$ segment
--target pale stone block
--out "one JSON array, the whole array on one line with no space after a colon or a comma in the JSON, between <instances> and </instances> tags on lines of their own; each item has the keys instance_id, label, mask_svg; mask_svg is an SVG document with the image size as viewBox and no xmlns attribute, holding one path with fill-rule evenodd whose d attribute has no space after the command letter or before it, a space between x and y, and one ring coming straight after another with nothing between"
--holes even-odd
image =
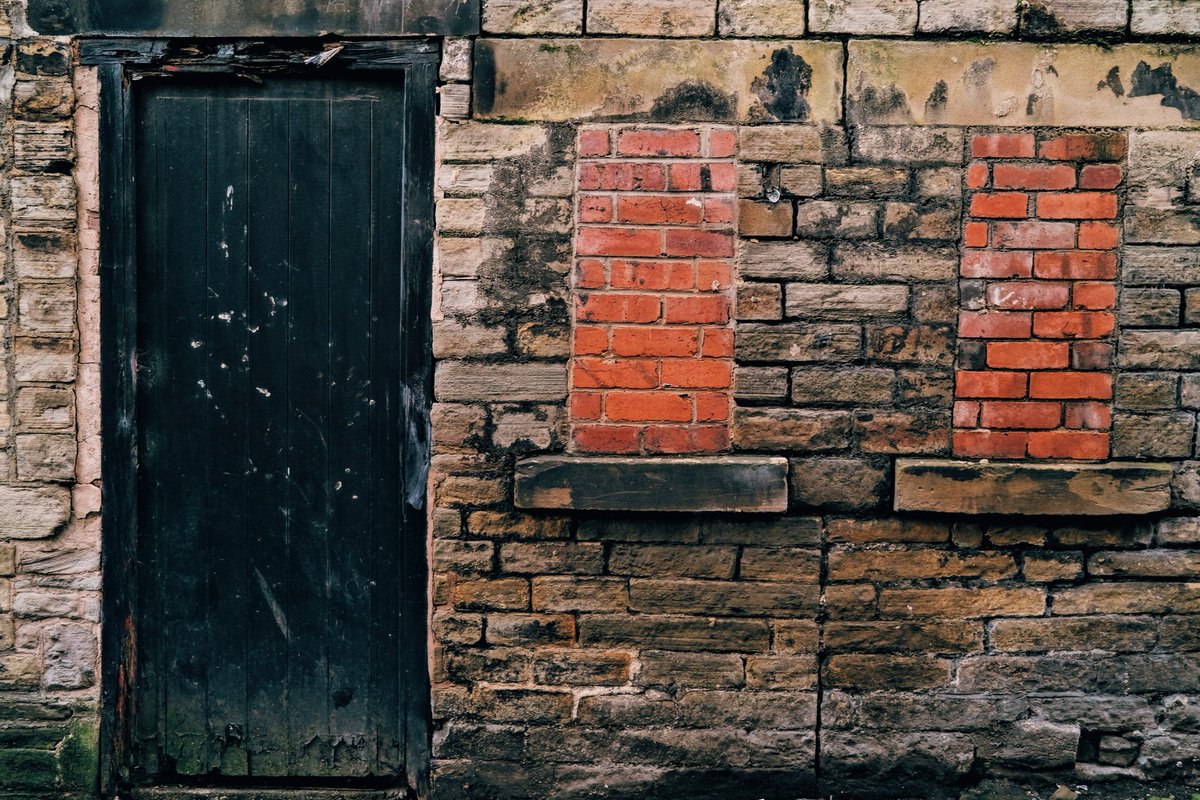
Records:
<instances>
[{"instance_id":1,"label":"pale stone block","mask_svg":"<svg viewBox=\"0 0 1200 800\"><path fill-rule=\"evenodd\" d=\"M0 538L15 539L33 539L49 537L67 523L70 513L70 494L66 488L57 486L25 487L0 485Z\"/></svg>"},{"instance_id":2,"label":"pale stone block","mask_svg":"<svg viewBox=\"0 0 1200 800\"><path fill-rule=\"evenodd\" d=\"M548 129L539 125L498 125L473 122L451 122L441 121L438 126L438 150L442 161L484 162L527 155L535 149L545 147L548 142Z\"/></svg>"},{"instance_id":3,"label":"pale stone block","mask_svg":"<svg viewBox=\"0 0 1200 800\"><path fill-rule=\"evenodd\" d=\"M1017 24L1017 6L1010 0L977 0L967 3L962 0L922 0L919 29L922 33L969 32L1000 33L1011 32Z\"/></svg>"},{"instance_id":4,"label":"pale stone block","mask_svg":"<svg viewBox=\"0 0 1200 800\"><path fill-rule=\"evenodd\" d=\"M538 40L515 39L483 39L477 42L474 113L484 119L565 120L648 114L652 118L676 122L692 119L758 121L836 122L840 121L842 73L840 42L729 40L699 43L668 40L603 38L591 39Z\"/></svg>"},{"instance_id":5,"label":"pale stone block","mask_svg":"<svg viewBox=\"0 0 1200 800\"><path fill-rule=\"evenodd\" d=\"M804 0L723 0L719 5L718 22L720 36L804 36L806 25Z\"/></svg>"},{"instance_id":6,"label":"pale stone block","mask_svg":"<svg viewBox=\"0 0 1200 800\"><path fill-rule=\"evenodd\" d=\"M76 441L74 436L49 434L21 434L15 437L17 449L17 476L19 480L26 481L48 480L57 481L74 480L75 474Z\"/></svg>"},{"instance_id":7,"label":"pale stone block","mask_svg":"<svg viewBox=\"0 0 1200 800\"><path fill-rule=\"evenodd\" d=\"M809 8L809 29L815 33L843 33L869 35L892 34L911 34L916 30L918 15L918 5L916 0L811 0Z\"/></svg>"},{"instance_id":8,"label":"pale stone block","mask_svg":"<svg viewBox=\"0 0 1200 800\"><path fill-rule=\"evenodd\" d=\"M18 319L21 327L25 332L40 333L69 333L74 330L76 318L75 297L75 285L68 283L23 283L18 288Z\"/></svg>"},{"instance_id":9,"label":"pale stone block","mask_svg":"<svg viewBox=\"0 0 1200 800\"><path fill-rule=\"evenodd\" d=\"M1193 0L1132 0L1131 28L1134 34L1155 34L1184 35L1200 33L1200 5Z\"/></svg>"},{"instance_id":10,"label":"pale stone block","mask_svg":"<svg viewBox=\"0 0 1200 800\"><path fill-rule=\"evenodd\" d=\"M1127 0L1030 0L1025 5L1022 20L1022 31L1036 35L1049 36L1078 31L1124 31L1129 8Z\"/></svg>"},{"instance_id":11,"label":"pale stone block","mask_svg":"<svg viewBox=\"0 0 1200 800\"><path fill-rule=\"evenodd\" d=\"M492 33L549 34L567 34L582 32L583 0L485 0L483 4L482 20L484 32Z\"/></svg>"},{"instance_id":12,"label":"pale stone block","mask_svg":"<svg viewBox=\"0 0 1200 800\"><path fill-rule=\"evenodd\" d=\"M652 35L668 37L705 36L714 34L715 7L711 0L589 0L587 8L587 27L589 33Z\"/></svg>"},{"instance_id":13,"label":"pale stone block","mask_svg":"<svg viewBox=\"0 0 1200 800\"><path fill-rule=\"evenodd\" d=\"M471 80L472 58L472 39L464 37L449 37L443 40L442 51L442 58L439 71L439 78L444 81L467 81Z\"/></svg>"}]
</instances>

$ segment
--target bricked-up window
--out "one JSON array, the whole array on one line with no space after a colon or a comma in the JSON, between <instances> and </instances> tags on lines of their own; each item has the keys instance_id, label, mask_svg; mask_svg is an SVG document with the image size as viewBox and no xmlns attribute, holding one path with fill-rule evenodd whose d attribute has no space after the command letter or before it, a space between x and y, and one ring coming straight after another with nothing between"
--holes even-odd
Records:
<instances>
[{"instance_id":1,"label":"bricked-up window","mask_svg":"<svg viewBox=\"0 0 1200 800\"><path fill-rule=\"evenodd\" d=\"M720 451L729 447L728 422L732 398L733 332L730 324L736 178L734 129L706 126L684 128L609 126L582 128L579 139L573 345L570 402L573 447L578 451L616 453L687 453Z\"/></svg>"},{"instance_id":2,"label":"bricked-up window","mask_svg":"<svg viewBox=\"0 0 1200 800\"><path fill-rule=\"evenodd\" d=\"M1046 130L1041 132L974 135L966 178L968 203L961 263L961 304L953 445L955 455L971 457L1101 459L1109 457L1119 218L1126 136L1115 133L1068 134Z\"/></svg>"}]
</instances>

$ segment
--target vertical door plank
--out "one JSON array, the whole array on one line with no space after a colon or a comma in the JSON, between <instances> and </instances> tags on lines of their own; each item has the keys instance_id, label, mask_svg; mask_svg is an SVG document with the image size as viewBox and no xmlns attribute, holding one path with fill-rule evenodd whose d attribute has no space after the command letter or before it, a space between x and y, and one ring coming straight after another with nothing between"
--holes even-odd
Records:
<instances>
[{"instance_id":1,"label":"vertical door plank","mask_svg":"<svg viewBox=\"0 0 1200 800\"><path fill-rule=\"evenodd\" d=\"M207 346L210 394L206 520L211 558L207 577L210 614L207 636L210 662L208 723L213 767L225 775L246 775L248 768L243 738L246 726L247 508L245 489L248 437L246 407L248 396L248 346L246 244L247 100L216 97L210 100L208 126L207 258L209 308Z\"/></svg>"},{"instance_id":2,"label":"vertical door plank","mask_svg":"<svg viewBox=\"0 0 1200 800\"><path fill-rule=\"evenodd\" d=\"M292 544L288 564L289 579L293 582L288 599L292 636L289 652L289 726L294 774L317 776L332 774L328 661L329 576L328 523L331 497L329 491L329 384L330 370L329 325L330 281L329 264L330 206L330 103L324 99L298 99L290 101L290 175L289 337L290 471L288 506L291 513Z\"/></svg>"},{"instance_id":3,"label":"vertical door plank","mask_svg":"<svg viewBox=\"0 0 1200 800\"><path fill-rule=\"evenodd\" d=\"M207 546L205 524L207 429L212 402L206 357L207 317L213 313L207 298L206 202L207 106L206 99L164 98L160 107L164 153L162 199L164 210L164 252L160 255L165 273L165 296L158 299L168 310L164 349L170 372L168 393L173 407L163 421L167 473L162 477L163 515L156 523L163 555L159 590L163 596L161 636L169 637L171 644L165 670L165 755L174 760L175 772L186 776L208 771L207 710L208 657L207 646Z\"/></svg>"},{"instance_id":4,"label":"vertical door plank","mask_svg":"<svg viewBox=\"0 0 1200 800\"><path fill-rule=\"evenodd\" d=\"M248 297L247 302L248 364L247 418L250 431L246 484L249 563L248 568L247 720L246 745L252 776L288 775L288 660L291 623L288 605L290 586L288 571L291 543L288 479L289 424L288 397L288 333L291 318L288 285L289 120L287 99L251 99L248 111L247 252Z\"/></svg>"},{"instance_id":5,"label":"vertical door plank","mask_svg":"<svg viewBox=\"0 0 1200 800\"><path fill-rule=\"evenodd\" d=\"M401 431L404 424L400 354L403 331L400 315L403 299L403 156L404 104L400 95L376 105L374 170L376 231L373 249L375 287L372 297L373 338L371 350L375 423L371 454L376 489L373 510L372 548L376 565L387 565L387 572L377 575L371 630L373 653L374 715L378 725L381 769L402 769L403 742L391 732L401 732L401 668L398 655L405 643L400 640L401 596L418 588L404 585L400 556L400 539L404 534L401 511L405 496L399 461L403 453Z\"/></svg>"},{"instance_id":6,"label":"vertical door plank","mask_svg":"<svg viewBox=\"0 0 1200 800\"><path fill-rule=\"evenodd\" d=\"M368 533L370 529L372 412L370 348L371 337L372 203L372 102L365 100L332 102L330 210L336 221L330 231L329 268L334 290L330 295L330 349L332 361L329 389L331 423L335 424L329 443L331 471L330 566L329 669L332 706L331 732L340 738L334 765L339 774L368 775L376 771L375 733L369 727L369 676L371 668L369 630L363 620L371 618L372 557ZM358 219L349 225L344 215L355 209Z\"/></svg>"}]
</instances>

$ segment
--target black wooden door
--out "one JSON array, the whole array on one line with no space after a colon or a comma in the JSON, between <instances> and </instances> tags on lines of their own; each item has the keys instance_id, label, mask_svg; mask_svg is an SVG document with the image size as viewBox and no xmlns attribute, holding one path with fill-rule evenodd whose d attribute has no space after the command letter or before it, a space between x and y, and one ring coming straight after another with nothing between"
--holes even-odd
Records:
<instances>
[{"instance_id":1,"label":"black wooden door","mask_svg":"<svg viewBox=\"0 0 1200 800\"><path fill-rule=\"evenodd\" d=\"M396 777L405 771L405 711L420 688L422 573L415 561L425 534L403 488L423 459L409 432L424 369L421 329L428 312L413 300L412 252L405 233L424 221L406 218L405 94L398 82L278 79L260 85L249 82L155 82L135 94L137 241L137 651L130 750L136 774L154 781Z\"/></svg>"}]
</instances>

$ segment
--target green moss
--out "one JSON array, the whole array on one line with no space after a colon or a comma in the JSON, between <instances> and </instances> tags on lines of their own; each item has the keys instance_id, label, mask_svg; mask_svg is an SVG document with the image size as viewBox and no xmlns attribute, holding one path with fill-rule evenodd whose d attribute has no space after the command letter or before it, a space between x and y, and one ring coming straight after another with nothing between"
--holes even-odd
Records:
<instances>
[{"instance_id":1,"label":"green moss","mask_svg":"<svg viewBox=\"0 0 1200 800\"><path fill-rule=\"evenodd\" d=\"M92 790L96 785L99 769L99 739L97 722L93 717L76 718L59 750L59 758L62 786L67 789L79 789Z\"/></svg>"},{"instance_id":2,"label":"green moss","mask_svg":"<svg viewBox=\"0 0 1200 800\"><path fill-rule=\"evenodd\" d=\"M57 784L58 766L55 752L46 750L9 749L0 751L0 789L53 790Z\"/></svg>"}]
</instances>

